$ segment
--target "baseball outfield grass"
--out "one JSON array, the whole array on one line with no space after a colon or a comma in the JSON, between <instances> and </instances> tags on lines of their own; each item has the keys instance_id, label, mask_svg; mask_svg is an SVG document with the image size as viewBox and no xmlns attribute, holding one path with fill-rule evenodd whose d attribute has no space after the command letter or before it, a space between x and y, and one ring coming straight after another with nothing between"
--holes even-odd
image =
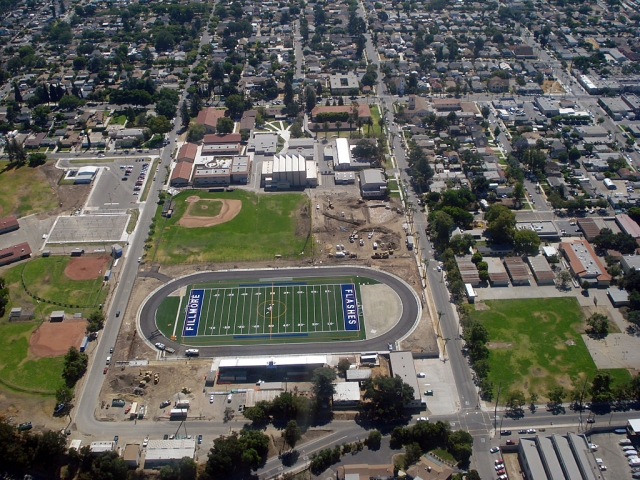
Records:
<instances>
[{"instance_id":1,"label":"baseball outfield grass","mask_svg":"<svg viewBox=\"0 0 640 480\"><path fill-rule=\"evenodd\" d=\"M84 307L74 308L73 312L81 312L87 315L103 302L108 290L103 286L102 275L92 280L71 280L64 273L65 267L71 258L66 256L35 257L26 264L20 264L6 270L3 275L10 291L10 303L7 307L5 318L7 318L12 307L21 307L26 310L32 309L35 315L41 320L51 311L67 308L56 305L50 302L73 305L80 305ZM24 268L24 281L28 290L39 297L48 301L39 303L27 294L21 284L21 274Z\"/></svg>"},{"instance_id":2,"label":"baseball outfield grass","mask_svg":"<svg viewBox=\"0 0 640 480\"><path fill-rule=\"evenodd\" d=\"M153 259L155 263L168 264L217 262L264 260L273 259L279 254L284 258L295 258L309 254L312 247L310 240L310 200L305 194L291 193L260 195L237 189L231 192L212 193L205 191L189 191L183 192L174 197L175 209L172 218L161 218L161 205L157 210L155 231L148 246L148 257ZM210 204L216 202L206 202L207 199L237 199L243 203L240 212L230 221L209 227L186 228L177 224L185 213L189 204L184 200L191 195L197 195L201 200L194 205Z\"/></svg>"},{"instance_id":3,"label":"baseball outfield grass","mask_svg":"<svg viewBox=\"0 0 640 480\"><path fill-rule=\"evenodd\" d=\"M63 368L64 356L46 358L28 359L28 340L33 332L40 322L30 321L30 322L0 323L0 338L2 338L2 348L0 348L0 382L10 388L35 393L54 394L57 388L64 384L61 374Z\"/></svg>"},{"instance_id":4,"label":"baseball outfield grass","mask_svg":"<svg viewBox=\"0 0 640 480\"><path fill-rule=\"evenodd\" d=\"M591 380L598 370L591 357L581 336L584 331L585 319L580 306L575 298L543 298L535 299L490 301L483 302L486 307L481 310L470 310L470 317L483 323L489 332L490 342L490 370L489 377L497 388L500 383L503 391L520 389L525 392L534 391L543 399L551 388L562 385L567 392L574 387L582 387L586 376ZM615 381L630 380L630 373L624 369L607 370Z\"/></svg>"}]
</instances>

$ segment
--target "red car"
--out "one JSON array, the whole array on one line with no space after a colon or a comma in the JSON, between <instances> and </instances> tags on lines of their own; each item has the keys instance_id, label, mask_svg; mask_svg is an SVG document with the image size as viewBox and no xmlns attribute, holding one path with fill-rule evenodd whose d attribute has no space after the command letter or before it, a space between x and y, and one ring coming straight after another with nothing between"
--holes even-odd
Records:
<instances>
[{"instance_id":1,"label":"red car","mask_svg":"<svg viewBox=\"0 0 640 480\"><path fill-rule=\"evenodd\" d=\"M106 374L108 370L108 367L105 367L103 371L103 374Z\"/></svg>"},{"instance_id":2,"label":"red car","mask_svg":"<svg viewBox=\"0 0 640 480\"><path fill-rule=\"evenodd\" d=\"M510 439L506 441L506 444L509 445L515 445L515 441L514 440L510 440Z\"/></svg>"},{"instance_id":3,"label":"red car","mask_svg":"<svg viewBox=\"0 0 640 480\"><path fill-rule=\"evenodd\" d=\"M498 475L502 475L506 473L506 470L505 469L501 469L497 471L496 474Z\"/></svg>"}]
</instances>

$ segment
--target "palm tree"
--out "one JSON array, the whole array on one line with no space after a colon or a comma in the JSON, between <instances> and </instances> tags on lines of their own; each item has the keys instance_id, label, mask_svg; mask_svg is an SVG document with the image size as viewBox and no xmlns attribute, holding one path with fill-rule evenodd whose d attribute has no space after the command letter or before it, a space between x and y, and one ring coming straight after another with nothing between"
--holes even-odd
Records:
<instances>
[{"instance_id":1,"label":"palm tree","mask_svg":"<svg viewBox=\"0 0 640 480\"><path fill-rule=\"evenodd\" d=\"M328 137L329 125L329 122L327 121L325 121L323 126L325 133L325 141Z\"/></svg>"},{"instance_id":2,"label":"palm tree","mask_svg":"<svg viewBox=\"0 0 640 480\"><path fill-rule=\"evenodd\" d=\"M335 122L335 126L336 128L338 133L337 135L339 138L340 133L340 129L342 125L342 122L338 121Z\"/></svg>"},{"instance_id":3,"label":"palm tree","mask_svg":"<svg viewBox=\"0 0 640 480\"><path fill-rule=\"evenodd\" d=\"M320 129L319 125L316 122L313 126L313 131L315 132L316 136L316 141L317 139L317 134Z\"/></svg>"},{"instance_id":4,"label":"palm tree","mask_svg":"<svg viewBox=\"0 0 640 480\"><path fill-rule=\"evenodd\" d=\"M371 128L373 125L373 121L372 117L368 117L367 122L368 130L368 134L366 135L370 136L370 132Z\"/></svg>"},{"instance_id":5,"label":"palm tree","mask_svg":"<svg viewBox=\"0 0 640 480\"><path fill-rule=\"evenodd\" d=\"M356 122L357 128L358 128L358 132L361 133L361 132L364 122L362 118L358 118Z\"/></svg>"},{"instance_id":6,"label":"palm tree","mask_svg":"<svg viewBox=\"0 0 640 480\"><path fill-rule=\"evenodd\" d=\"M354 119L352 115L350 115L348 116L349 132L349 136L351 139L352 127L353 122L354 124Z\"/></svg>"}]
</instances>

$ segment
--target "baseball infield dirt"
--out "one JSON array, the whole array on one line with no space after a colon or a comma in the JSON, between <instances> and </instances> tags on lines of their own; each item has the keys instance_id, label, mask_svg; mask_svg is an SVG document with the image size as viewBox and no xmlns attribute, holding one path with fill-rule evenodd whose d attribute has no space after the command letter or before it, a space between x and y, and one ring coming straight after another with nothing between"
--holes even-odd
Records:
<instances>
[{"instance_id":1,"label":"baseball infield dirt","mask_svg":"<svg viewBox=\"0 0 640 480\"><path fill-rule=\"evenodd\" d=\"M106 265L110 256L105 254L97 256L75 257L71 258L64 270L64 274L71 280L88 280L97 278L100 274L105 272Z\"/></svg>"},{"instance_id":2,"label":"baseball infield dirt","mask_svg":"<svg viewBox=\"0 0 640 480\"><path fill-rule=\"evenodd\" d=\"M86 319L71 319L60 322L45 322L33 332L29 340L30 353L38 357L53 357L65 354L72 345L78 348L85 334L87 323Z\"/></svg>"},{"instance_id":3,"label":"baseball infield dirt","mask_svg":"<svg viewBox=\"0 0 640 480\"><path fill-rule=\"evenodd\" d=\"M221 199L212 199L207 201L217 202L221 202L222 206L219 214L215 217L199 216L194 216L190 215L191 206L201 200L199 196L191 196L184 200L190 204L185 213L176 224L187 228L208 227L224 223L233 219L240 211L243 203L239 200Z\"/></svg>"}]
</instances>

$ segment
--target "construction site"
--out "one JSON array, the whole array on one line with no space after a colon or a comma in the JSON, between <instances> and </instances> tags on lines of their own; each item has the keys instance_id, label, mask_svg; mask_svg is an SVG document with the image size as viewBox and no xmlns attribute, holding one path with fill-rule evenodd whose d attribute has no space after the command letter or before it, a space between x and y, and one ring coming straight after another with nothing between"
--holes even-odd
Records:
<instances>
[{"instance_id":1,"label":"construction site","mask_svg":"<svg viewBox=\"0 0 640 480\"><path fill-rule=\"evenodd\" d=\"M363 200L357 193L348 191L338 192L333 191L329 194L322 192L312 192L312 205L315 205L312 223L312 231L316 244L316 255L320 260L340 262L342 258L356 259L360 261L383 260L411 261L415 264L413 253L406 248L406 237L410 232L400 200L395 198L384 200Z\"/></svg>"}]
</instances>

